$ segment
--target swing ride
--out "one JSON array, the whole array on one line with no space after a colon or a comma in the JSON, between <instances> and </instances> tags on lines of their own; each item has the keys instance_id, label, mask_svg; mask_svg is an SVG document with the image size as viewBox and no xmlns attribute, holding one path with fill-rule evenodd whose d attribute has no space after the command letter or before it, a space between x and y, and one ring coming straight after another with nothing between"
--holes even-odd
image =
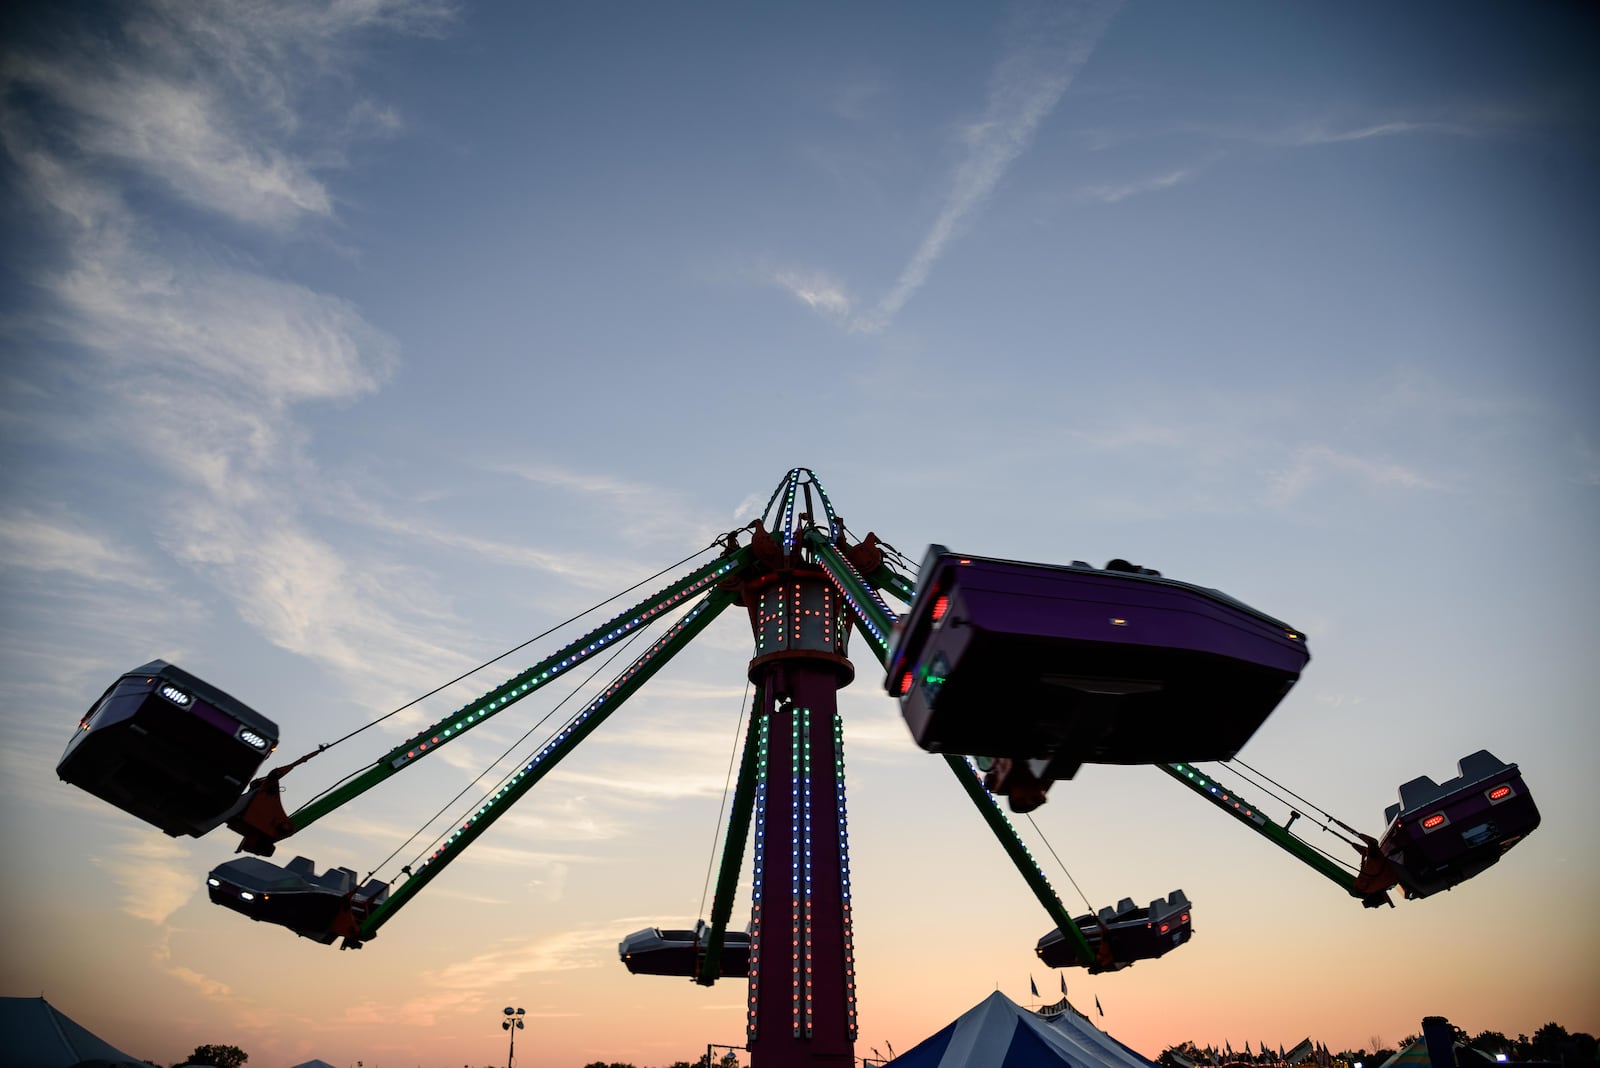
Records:
<instances>
[{"instance_id":1,"label":"swing ride","mask_svg":"<svg viewBox=\"0 0 1600 1068\"><path fill-rule=\"evenodd\" d=\"M212 902L320 943L358 949L727 607L745 608L755 647L746 671L754 691L710 914L691 930L648 928L624 938L618 955L631 973L687 977L703 985L743 976L747 982L747 1037L753 1068L852 1061L857 1020L842 720L835 694L856 675L847 646L853 629L878 661L915 742L943 759L1056 927L1035 948L1047 965L1108 972L1163 955L1190 940L1192 909L1183 893L1071 917L995 797L1026 813L1085 763L1151 764L1370 906L1384 905L1397 885L1408 898L1429 896L1479 874L1539 824L1539 814L1517 768L1481 751L1462 760L1459 776L1440 784L1423 777L1403 785L1380 840L1327 816L1322 828L1356 847L1360 866L1326 854L1291 829L1300 811L1280 825L1193 763L1220 760L1263 790L1291 792L1234 757L1295 684L1310 658L1303 633L1224 594L1121 561L1051 565L958 554L935 544L917 569L873 533L854 541L813 472L794 467L755 521L714 541L718 555L391 749L290 813L282 805L283 778L329 746L253 778L278 741L277 725L215 687L158 660L125 674L90 708L57 768L59 776L172 835L200 836L223 824L240 835L243 857L215 867L207 881ZM596 664L653 629L650 645L526 758L433 849L386 882L296 857L283 867L266 860L278 844L582 665ZM751 915L745 930L728 930L747 849L751 852ZM897 615L882 595L909 606Z\"/></svg>"}]
</instances>

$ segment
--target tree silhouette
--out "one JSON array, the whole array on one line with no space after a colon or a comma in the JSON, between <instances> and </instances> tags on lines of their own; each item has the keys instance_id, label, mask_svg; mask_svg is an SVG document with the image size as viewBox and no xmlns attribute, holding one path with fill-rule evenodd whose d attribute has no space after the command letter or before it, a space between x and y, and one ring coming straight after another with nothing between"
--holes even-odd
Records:
<instances>
[{"instance_id":1,"label":"tree silhouette","mask_svg":"<svg viewBox=\"0 0 1600 1068\"><path fill-rule=\"evenodd\" d=\"M237 1046L217 1044L198 1045L185 1062L187 1064L212 1066L212 1068L241 1068L248 1059L248 1054Z\"/></svg>"}]
</instances>

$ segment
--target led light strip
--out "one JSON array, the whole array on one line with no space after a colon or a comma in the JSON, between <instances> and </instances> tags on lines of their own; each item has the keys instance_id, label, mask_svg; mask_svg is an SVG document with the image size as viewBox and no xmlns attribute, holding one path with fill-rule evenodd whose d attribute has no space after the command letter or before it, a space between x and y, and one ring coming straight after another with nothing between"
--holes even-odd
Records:
<instances>
[{"instance_id":1,"label":"led light strip","mask_svg":"<svg viewBox=\"0 0 1600 1068\"><path fill-rule=\"evenodd\" d=\"M872 620L852 590L834 574L831 568L823 568L825 574L849 605L855 617L873 638L882 650L886 651L889 645L888 638ZM837 563L858 582L873 606L883 613L884 617L892 621L898 618L871 586L862 579L856 568L841 554L836 554Z\"/></svg>"},{"instance_id":2,"label":"led light strip","mask_svg":"<svg viewBox=\"0 0 1600 1068\"><path fill-rule=\"evenodd\" d=\"M418 867L426 867L450 849L454 842L482 817L493 810L522 780L535 771L587 720L659 653L673 639L707 609L710 601L702 601L681 618L639 658L541 748L524 767L507 780L454 832Z\"/></svg>"},{"instance_id":3,"label":"led light strip","mask_svg":"<svg viewBox=\"0 0 1600 1068\"><path fill-rule=\"evenodd\" d=\"M1203 773L1191 766L1180 762L1175 762L1167 765L1205 790L1210 799L1223 808L1232 810L1242 817L1258 825L1265 825L1267 819L1255 807L1244 801L1231 791L1220 786L1215 780L1207 778Z\"/></svg>"},{"instance_id":4,"label":"led light strip","mask_svg":"<svg viewBox=\"0 0 1600 1068\"><path fill-rule=\"evenodd\" d=\"M659 615L718 582L743 561L729 559L683 589L635 613L624 620L625 612L610 621L615 626L538 674L528 675L532 668L507 684L476 699L440 720L431 728L415 736L391 755L389 764L397 769L418 758L456 734L493 715L638 627L652 621Z\"/></svg>"},{"instance_id":5,"label":"led light strip","mask_svg":"<svg viewBox=\"0 0 1600 1068\"><path fill-rule=\"evenodd\" d=\"M810 719L810 708L799 708L796 717L796 734L800 749L799 773L800 789L801 856L803 868L799 915L802 933L803 970L800 975L802 992L799 1037L812 1037L813 1006L813 854Z\"/></svg>"},{"instance_id":6,"label":"led light strip","mask_svg":"<svg viewBox=\"0 0 1600 1068\"><path fill-rule=\"evenodd\" d=\"M847 1023L850 1041L855 1041L858 1035L857 1009L853 947L852 906L849 865L842 718L836 710L833 717L836 804L838 815L839 855L845 984L845 995Z\"/></svg>"},{"instance_id":7,"label":"led light strip","mask_svg":"<svg viewBox=\"0 0 1600 1068\"><path fill-rule=\"evenodd\" d=\"M767 798L770 719L763 708L758 736L757 781L754 803L755 833L753 864L752 912L747 1015L747 1041L756 1039L758 1027L757 1013L762 939L762 893L765 858L766 805Z\"/></svg>"}]
</instances>

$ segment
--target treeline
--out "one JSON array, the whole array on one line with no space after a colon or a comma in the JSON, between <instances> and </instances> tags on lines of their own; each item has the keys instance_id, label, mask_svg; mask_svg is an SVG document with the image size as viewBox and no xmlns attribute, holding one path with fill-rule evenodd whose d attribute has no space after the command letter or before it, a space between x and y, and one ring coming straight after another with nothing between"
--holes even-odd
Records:
<instances>
[{"instance_id":1,"label":"treeline","mask_svg":"<svg viewBox=\"0 0 1600 1068\"><path fill-rule=\"evenodd\" d=\"M1544 1061L1549 1062L1595 1062L1599 1045L1595 1036L1583 1032L1571 1033L1558 1023L1549 1022L1535 1031L1532 1037L1522 1033L1512 1039L1499 1031L1485 1030L1473 1036L1456 1027L1456 1040L1493 1057L1503 1055L1510 1062ZM1188 1041L1164 1049L1156 1061L1167 1068L1184 1068L1185 1061L1200 1065L1217 1064L1280 1064L1279 1055L1267 1048L1255 1053L1223 1052ZM1324 1063L1312 1058L1307 1065L1321 1064L1321 1068L1354 1068L1358 1063L1365 1068L1378 1068L1396 1053L1421 1040L1421 1036L1414 1034L1401 1039L1396 1048L1385 1048L1377 1037L1372 1040L1374 1049L1357 1049L1328 1054Z\"/></svg>"}]
</instances>

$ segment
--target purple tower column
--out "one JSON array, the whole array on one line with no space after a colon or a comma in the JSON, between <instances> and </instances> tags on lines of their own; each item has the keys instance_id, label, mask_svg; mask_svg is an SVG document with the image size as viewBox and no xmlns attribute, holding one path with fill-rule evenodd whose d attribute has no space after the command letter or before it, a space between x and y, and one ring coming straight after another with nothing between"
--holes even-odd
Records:
<instances>
[{"instance_id":1,"label":"purple tower column","mask_svg":"<svg viewBox=\"0 0 1600 1068\"><path fill-rule=\"evenodd\" d=\"M841 726L835 692L854 676L845 654L846 621L832 587L820 572L795 568L750 585L745 591L758 651L750 666L750 678L764 683L766 702L758 732L758 779L754 818L754 880L747 1034L752 1068L795 1068L812 1065L852 1066L857 1028Z\"/></svg>"}]
</instances>

